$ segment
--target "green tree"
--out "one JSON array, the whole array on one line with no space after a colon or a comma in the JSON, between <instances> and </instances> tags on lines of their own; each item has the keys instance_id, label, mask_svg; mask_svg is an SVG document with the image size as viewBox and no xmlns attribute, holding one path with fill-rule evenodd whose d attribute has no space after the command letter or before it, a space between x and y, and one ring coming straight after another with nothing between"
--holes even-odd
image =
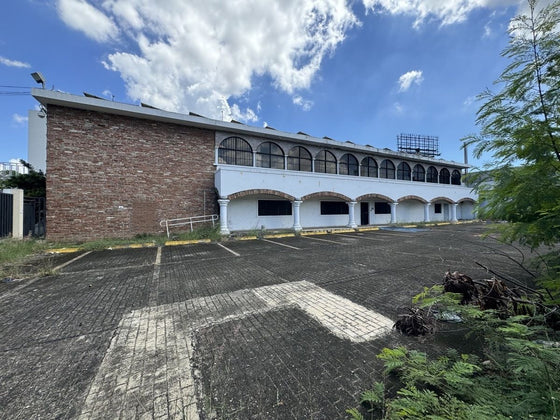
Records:
<instances>
[{"instance_id":1,"label":"green tree","mask_svg":"<svg viewBox=\"0 0 560 420\"><path fill-rule=\"evenodd\" d=\"M0 188L18 188L24 190L25 197L45 197L46 191L46 178L44 174L41 170L35 171L32 165L23 160L19 161L28 168L28 174L21 174L17 173L13 174L4 180L0 180Z\"/></svg>"},{"instance_id":2,"label":"green tree","mask_svg":"<svg viewBox=\"0 0 560 420\"><path fill-rule=\"evenodd\" d=\"M479 158L486 153L493 155L494 162L486 166L486 170L470 176L480 198L479 217L511 222L500 226L502 238L508 241L519 241L534 248L543 245L551 245L560 242L560 32L560 1L556 1L537 13L536 0L529 0L529 13L513 19L508 30L510 38L509 45L501 54L511 60L495 84L502 88L497 94L487 89L478 97L483 103L477 114L477 124L481 127L480 134L465 139L465 145L474 145L474 155Z\"/></svg>"}]
</instances>

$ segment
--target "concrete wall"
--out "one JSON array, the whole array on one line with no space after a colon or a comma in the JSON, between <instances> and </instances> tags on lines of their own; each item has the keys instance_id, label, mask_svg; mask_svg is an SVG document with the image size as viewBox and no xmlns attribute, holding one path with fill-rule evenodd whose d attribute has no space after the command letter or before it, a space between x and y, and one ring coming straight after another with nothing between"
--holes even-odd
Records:
<instances>
[{"instance_id":1,"label":"concrete wall","mask_svg":"<svg viewBox=\"0 0 560 420\"><path fill-rule=\"evenodd\" d=\"M44 172L46 171L47 131L47 120L46 113L43 111L30 110L28 113L28 157L27 161L31 164L36 171L40 170Z\"/></svg>"},{"instance_id":2,"label":"concrete wall","mask_svg":"<svg viewBox=\"0 0 560 420\"><path fill-rule=\"evenodd\" d=\"M217 213L214 186L214 132L206 130L134 118L80 110L50 105L48 109L47 154L47 234L49 239L73 239L78 240L108 237L128 237L141 233L153 233L160 230L159 219Z\"/></svg>"}]
</instances>

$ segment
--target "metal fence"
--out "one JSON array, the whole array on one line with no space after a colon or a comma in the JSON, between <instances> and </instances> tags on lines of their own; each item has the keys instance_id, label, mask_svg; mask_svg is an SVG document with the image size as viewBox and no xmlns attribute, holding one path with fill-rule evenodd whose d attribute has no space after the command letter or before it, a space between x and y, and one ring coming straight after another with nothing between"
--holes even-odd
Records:
<instances>
[{"instance_id":1,"label":"metal fence","mask_svg":"<svg viewBox=\"0 0 560 420\"><path fill-rule=\"evenodd\" d=\"M42 237L45 236L46 230L46 203L44 197L24 197L24 211L23 232L24 236Z\"/></svg>"},{"instance_id":2,"label":"metal fence","mask_svg":"<svg viewBox=\"0 0 560 420\"><path fill-rule=\"evenodd\" d=\"M13 226L13 197L11 194L1 193L0 191L0 237L12 236Z\"/></svg>"}]
</instances>

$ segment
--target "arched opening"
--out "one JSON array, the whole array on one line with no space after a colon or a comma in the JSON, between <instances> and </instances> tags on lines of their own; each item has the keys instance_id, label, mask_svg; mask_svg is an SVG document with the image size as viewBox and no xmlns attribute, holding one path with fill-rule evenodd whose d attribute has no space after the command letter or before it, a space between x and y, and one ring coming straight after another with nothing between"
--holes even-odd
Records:
<instances>
[{"instance_id":1,"label":"arched opening","mask_svg":"<svg viewBox=\"0 0 560 420\"><path fill-rule=\"evenodd\" d=\"M228 137L221 142L218 149L218 161L220 164L224 164L244 166L253 166L253 155L251 147L247 141L239 137Z\"/></svg>"},{"instance_id":2,"label":"arched opening","mask_svg":"<svg viewBox=\"0 0 560 420\"><path fill-rule=\"evenodd\" d=\"M339 174L344 175L359 176L359 171L358 160L351 154L346 154L341 157L339 164Z\"/></svg>"},{"instance_id":3,"label":"arched opening","mask_svg":"<svg viewBox=\"0 0 560 420\"><path fill-rule=\"evenodd\" d=\"M257 167L280 169L284 169L284 153L280 147L276 143L270 142L263 142L257 147L256 162Z\"/></svg>"},{"instance_id":4,"label":"arched opening","mask_svg":"<svg viewBox=\"0 0 560 420\"><path fill-rule=\"evenodd\" d=\"M288 156L288 170L312 172L312 160L311 153L305 148L301 146L295 146L289 151Z\"/></svg>"},{"instance_id":5,"label":"arched opening","mask_svg":"<svg viewBox=\"0 0 560 420\"><path fill-rule=\"evenodd\" d=\"M397 170L397 179L402 180L411 180L411 169L409 165L405 162L402 162L398 165Z\"/></svg>"}]
</instances>

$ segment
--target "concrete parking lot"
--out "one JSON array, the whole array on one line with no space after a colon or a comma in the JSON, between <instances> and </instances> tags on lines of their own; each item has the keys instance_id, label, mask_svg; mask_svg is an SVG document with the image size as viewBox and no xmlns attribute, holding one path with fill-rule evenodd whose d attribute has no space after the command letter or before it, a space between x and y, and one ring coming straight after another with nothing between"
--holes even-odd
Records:
<instances>
[{"instance_id":1,"label":"concrete parking lot","mask_svg":"<svg viewBox=\"0 0 560 420\"><path fill-rule=\"evenodd\" d=\"M399 335L390 329L401 308L410 304L411 297L425 287L439 282L447 269L462 271L477 279L490 277L477 263L520 280L528 280L525 272L513 261L522 259L520 250L481 236L485 228L481 223L413 229L382 230L152 248L109 250L52 257L52 264L60 267L53 276L0 285L0 418L21 419L39 418L316 419L346 418L345 410L356 405L361 392L380 378L380 362L375 358L383 347L403 345L434 351L445 346L445 340L435 339L420 340Z\"/></svg>"}]
</instances>

